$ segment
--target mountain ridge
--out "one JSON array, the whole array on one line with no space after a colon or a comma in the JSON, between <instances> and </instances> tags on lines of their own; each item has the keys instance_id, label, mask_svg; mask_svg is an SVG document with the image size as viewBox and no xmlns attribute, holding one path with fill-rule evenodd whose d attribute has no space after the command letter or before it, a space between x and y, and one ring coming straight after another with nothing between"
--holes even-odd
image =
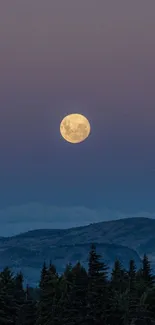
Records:
<instances>
[{"instance_id":1,"label":"mountain ridge","mask_svg":"<svg viewBox=\"0 0 155 325\"><path fill-rule=\"evenodd\" d=\"M152 221L152 222L155 226L155 219L147 217L128 217L130 218L125 217L127 218L116 219L97 222L91 223L87 225L82 225L77 227L61 228L49 228L51 229L45 228L40 228L32 230L27 230L29 231L22 232L18 234L10 236L0 236L0 239L7 238L12 238L24 235L24 234L40 232L46 231L44 232L54 232L52 233L59 231L61 232L73 230L79 230L83 228L87 228L93 225L100 225L104 224L105 225L107 224L120 223L123 221L127 223L135 220L144 221Z\"/></svg>"},{"instance_id":2,"label":"mountain ridge","mask_svg":"<svg viewBox=\"0 0 155 325\"><path fill-rule=\"evenodd\" d=\"M140 267L142 255L147 252L151 261L155 271L155 242L154 238L155 228L155 220L148 218L137 218L127 218L90 224L89 225L65 229L39 229L33 230L10 237L0 237L0 260L3 267L7 265L14 269L14 270L21 269L29 282L34 284L38 280L42 264L44 260L48 261L51 260L56 265L58 272L62 273L68 261L74 264L79 260L86 268L87 266L88 256L90 244L95 242L98 253L102 255L105 261L111 268L116 258L120 259L124 267L128 267L129 259L134 259L138 267Z\"/></svg>"}]
</instances>

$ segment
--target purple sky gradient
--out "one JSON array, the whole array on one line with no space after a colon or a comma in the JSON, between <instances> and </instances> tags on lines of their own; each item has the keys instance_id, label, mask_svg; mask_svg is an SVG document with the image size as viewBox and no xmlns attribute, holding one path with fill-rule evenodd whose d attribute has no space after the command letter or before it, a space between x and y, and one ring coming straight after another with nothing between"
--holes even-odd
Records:
<instances>
[{"instance_id":1,"label":"purple sky gradient","mask_svg":"<svg viewBox=\"0 0 155 325\"><path fill-rule=\"evenodd\" d=\"M126 1L122 0L81 0L77 1L69 0L13 0L2 0L0 14L0 147L1 151L0 166L0 176L1 208L33 202L41 202L55 206L83 206L98 209L98 207L123 210L137 210L155 211L154 195L155 171L155 39L154 35L155 27L155 1L137 0ZM92 133L89 139L80 145L72 146L62 140L59 134L59 125L65 114L76 112L84 114L91 121Z\"/></svg>"}]
</instances>

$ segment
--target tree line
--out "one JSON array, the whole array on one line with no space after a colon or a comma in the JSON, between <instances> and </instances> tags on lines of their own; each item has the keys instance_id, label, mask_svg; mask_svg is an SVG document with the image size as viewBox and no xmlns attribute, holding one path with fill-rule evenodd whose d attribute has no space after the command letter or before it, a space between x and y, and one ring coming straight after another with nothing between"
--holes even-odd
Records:
<instances>
[{"instance_id":1,"label":"tree line","mask_svg":"<svg viewBox=\"0 0 155 325\"><path fill-rule=\"evenodd\" d=\"M115 262L109 278L108 266L103 260L102 256L97 254L95 245L91 244L88 260L88 267L87 271L79 262L75 265L67 264L64 273L60 275L58 274L55 266L51 263L47 266L44 262L41 272L39 286L38 288L23 287L23 276L21 272L15 275L11 271L7 266L0 274L0 325L83 325L155 325L155 293L154 276L152 273L150 263L146 254L143 256L141 268L137 270L134 260L130 260L128 271L123 267L118 259Z\"/></svg>"}]
</instances>

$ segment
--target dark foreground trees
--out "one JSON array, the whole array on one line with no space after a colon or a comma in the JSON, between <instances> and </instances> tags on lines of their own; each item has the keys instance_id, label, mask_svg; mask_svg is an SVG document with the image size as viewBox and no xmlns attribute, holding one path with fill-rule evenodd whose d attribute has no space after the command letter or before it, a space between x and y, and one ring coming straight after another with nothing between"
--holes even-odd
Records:
<instances>
[{"instance_id":1,"label":"dark foreground trees","mask_svg":"<svg viewBox=\"0 0 155 325\"><path fill-rule=\"evenodd\" d=\"M150 263L146 255L144 255L141 269L137 270L134 260L129 261L129 266L128 271L124 269L119 260L115 261L111 274L109 277L108 267L101 256L97 254L95 245L91 245L88 260L88 272L79 262L75 265L68 264L63 274L58 276L55 266L50 263L49 267L44 263L41 273L39 287L35 289L27 287L23 289L23 279L22 272L14 276L10 269L6 267L0 274L0 325L82 325L155 325L155 292L154 277L151 271Z\"/></svg>"}]
</instances>

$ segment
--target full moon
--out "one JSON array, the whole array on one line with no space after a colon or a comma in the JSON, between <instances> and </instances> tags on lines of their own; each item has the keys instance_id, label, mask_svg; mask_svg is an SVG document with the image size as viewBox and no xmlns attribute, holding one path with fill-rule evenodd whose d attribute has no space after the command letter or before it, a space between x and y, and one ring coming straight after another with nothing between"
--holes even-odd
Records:
<instances>
[{"instance_id":1,"label":"full moon","mask_svg":"<svg viewBox=\"0 0 155 325\"><path fill-rule=\"evenodd\" d=\"M74 144L79 143L83 141L89 136L90 132L90 124L87 118L84 116L80 114L69 114L71 115L67 115L62 121L60 125L60 132L63 138L67 141Z\"/></svg>"}]
</instances>

